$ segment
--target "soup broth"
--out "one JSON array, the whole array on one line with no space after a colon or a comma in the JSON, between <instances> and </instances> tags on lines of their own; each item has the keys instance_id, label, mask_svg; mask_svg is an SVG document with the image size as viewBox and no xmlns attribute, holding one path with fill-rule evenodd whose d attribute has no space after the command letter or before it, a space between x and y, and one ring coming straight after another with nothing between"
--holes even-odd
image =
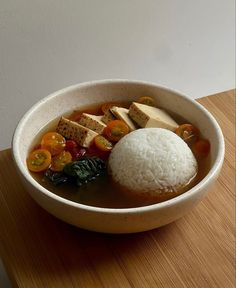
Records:
<instances>
[{"instance_id":1,"label":"soup broth","mask_svg":"<svg viewBox=\"0 0 236 288\"><path fill-rule=\"evenodd\" d=\"M44 171L40 173L31 173L32 177L40 184L48 190L59 196L77 203L98 207L111 208L130 208L150 205L159 202L155 199L142 199L138 197L137 198L128 196L128 193L124 193L125 191L115 183L107 173L90 182L79 187L70 183L66 183L56 186L51 183L44 175ZM196 185L206 176L209 171L210 165L210 157L209 154L206 158L198 159L198 173L190 183L182 188L176 195L181 194ZM84 107L76 111L73 111L65 115L68 119L74 120L79 111L101 116L101 104L97 104ZM45 133L51 131L56 131L56 128L59 118L53 120L44 127L40 131L32 144L32 149L37 146L40 140ZM179 116L168 111L169 114L180 124L189 122ZM130 103L125 102L119 104L123 107L129 107Z\"/></svg>"}]
</instances>

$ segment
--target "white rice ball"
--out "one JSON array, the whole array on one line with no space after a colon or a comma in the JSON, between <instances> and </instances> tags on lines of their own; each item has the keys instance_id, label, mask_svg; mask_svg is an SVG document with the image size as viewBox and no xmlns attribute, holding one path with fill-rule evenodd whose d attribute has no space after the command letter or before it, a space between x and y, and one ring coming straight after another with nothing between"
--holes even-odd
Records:
<instances>
[{"instance_id":1,"label":"white rice ball","mask_svg":"<svg viewBox=\"0 0 236 288\"><path fill-rule=\"evenodd\" d=\"M178 192L177 190L181 187L187 185L197 172L197 162L191 150L185 142L178 136L174 133L168 130L159 128L143 128L130 133L121 139L114 147L109 158L109 168L114 180L123 187L136 193L143 193L147 192L153 194L171 192Z\"/></svg>"}]
</instances>

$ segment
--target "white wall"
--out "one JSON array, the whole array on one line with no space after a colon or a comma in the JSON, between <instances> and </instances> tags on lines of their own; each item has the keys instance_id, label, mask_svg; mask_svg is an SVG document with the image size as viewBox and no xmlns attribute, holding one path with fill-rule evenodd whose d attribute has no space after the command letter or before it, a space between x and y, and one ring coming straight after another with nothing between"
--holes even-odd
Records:
<instances>
[{"instance_id":1,"label":"white wall","mask_svg":"<svg viewBox=\"0 0 236 288\"><path fill-rule=\"evenodd\" d=\"M162 84L181 91L194 98L235 87L234 76L235 43L234 28L234 0L228 0L86 0L82 1L70 0L0 0L0 130L5 132L0 139L0 149L9 147L11 138L15 125L24 112L35 102L55 90L81 81L106 78L127 78L147 80Z\"/></svg>"},{"instance_id":2,"label":"white wall","mask_svg":"<svg viewBox=\"0 0 236 288\"><path fill-rule=\"evenodd\" d=\"M193 98L199 97L235 87L235 2L231 0L87 0L80 1L71 0L0 0L0 150L9 147L12 134L17 122L26 110L37 101L51 92L63 87L82 81L107 78L126 78L146 80L165 85L183 92Z\"/></svg>"}]
</instances>

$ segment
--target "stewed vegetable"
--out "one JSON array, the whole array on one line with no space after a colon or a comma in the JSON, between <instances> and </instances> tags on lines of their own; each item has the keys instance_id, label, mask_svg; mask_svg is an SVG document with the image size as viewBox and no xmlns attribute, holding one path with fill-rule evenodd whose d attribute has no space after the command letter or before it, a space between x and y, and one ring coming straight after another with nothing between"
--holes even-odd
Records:
<instances>
[{"instance_id":1,"label":"stewed vegetable","mask_svg":"<svg viewBox=\"0 0 236 288\"><path fill-rule=\"evenodd\" d=\"M111 151L113 147L112 143L106 139L106 138L101 135L99 135L95 137L94 140L95 145L98 149L102 151L107 152Z\"/></svg>"},{"instance_id":2,"label":"stewed vegetable","mask_svg":"<svg viewBox=\"0 0 236 288\"><path fill-rule=\"evenodd\" d=\"M65 143L66 143L65 139L63 136L56 132L47 132L43 137L41 143L41 148L48 150L51 154L52 155L56 155L63 151L65 147Z\"/></svg>"},{"instance_id":3,"label":"stewed vegetable","mask_svg":"<svg viewBox=\"0 0 236 288\"><path fill-rule=\"evenodd\" d=\"M72 156L70 152L66 151L62 151L61 153L53 157L52 160L50 169L53 171L57 171L58 172L63 170L64 166L72 161Z\"/></svg>"},{"instance_id":4,"label":"stewed vegetable","mask_svg":"<svg viewBox=\"0 0 236 288\"><path fill-rule=\"evenodd\" d=\"M129 133L129 127L121 120L114 120L110 122L109 122L107 126L104 131L105 136L111 141L117 142L124 136Z\"/></svg>"},{"instance_id":5,"label":"stewed vegetable","mask_svg":"<svg viewBox=\"0 0 236 288\"><path fill-rule=\"evenodd\" d=\"M37 149L30 153L29 157L27 159L27 165L30 171L35 172L41 172L45 170L50 166L51 162L51 153L45 149Z\"/></svg>"},{"instance_id":6,"label":"stewed vegetable","mask_svg":"<svg viewBox=\"0 0 236 288\"><path fill-rule=\"evenodd\" d=\"M193 144L192 148L193 152L197 158L202 158L207 157L210 151L210 142L207 140L205 139L201 139L199 140Z\"/></svg>"}]
</instances>

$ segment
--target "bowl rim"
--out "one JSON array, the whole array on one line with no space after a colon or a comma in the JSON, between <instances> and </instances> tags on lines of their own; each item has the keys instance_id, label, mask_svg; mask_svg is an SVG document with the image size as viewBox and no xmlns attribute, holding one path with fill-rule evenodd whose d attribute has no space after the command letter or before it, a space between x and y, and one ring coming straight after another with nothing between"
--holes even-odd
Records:
<instances>
[{"instance_id":1,"label":"bowl rim","mask_svg":"<svg viewBox=\"0 0 236 288\"><path fill-rule=\"evenodd\" d=\"M175 205L182 201L188 200L190 198L205 186L211 182L220 170L223 163L225 151L225 146L223 134L221 129L215 118L213 116L209 111L196 101L188 97L177 91L155 83L146 81L122 79L106 79L102 80L96 80L78 83L56 91L43 98L34 104L23 116L18 123L13 134L11 147L14 161L19 171L23 178L41 193L50 198L63 204L91 212L111 214L123 214L125 213L130 214L139 212L140 213L150 211L157 210ZM197 106L207 117L212 123L216 130L217 137L219 142L219 147L216 159L207 175L196 185L184 193L166 201L146 206L129 208L106 208L86 205L72 201L57 195L39 184L30 174L20 158L19 153L19 143L20 135L26 121L40 105L53 98L63 93L71 92L79 88L99 85L103 85L105 84L136 84L157 87L165 91L173 93L185 99L185 101L190 102Z\"/></svg>"}]
</instances>

